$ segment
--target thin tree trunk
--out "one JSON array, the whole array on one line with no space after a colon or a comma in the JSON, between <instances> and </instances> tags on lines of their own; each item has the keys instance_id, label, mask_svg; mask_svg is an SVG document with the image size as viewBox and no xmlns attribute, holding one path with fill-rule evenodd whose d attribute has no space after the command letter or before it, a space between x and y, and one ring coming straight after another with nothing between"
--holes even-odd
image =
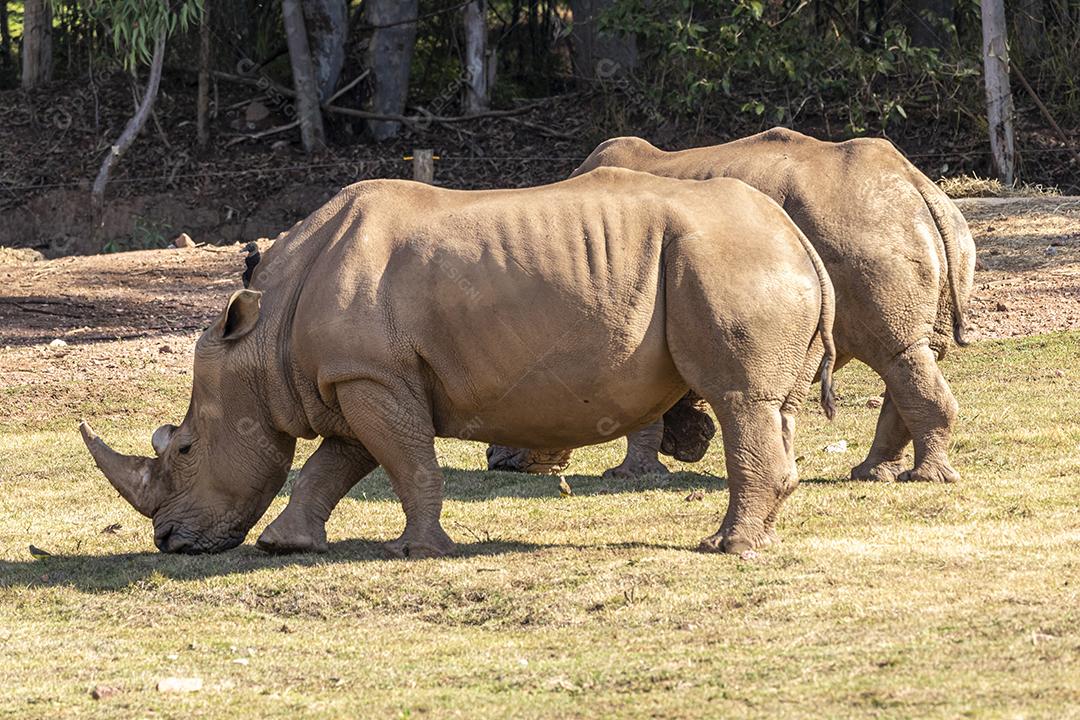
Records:
<instances>
[{"instance_id":1,"label":"thin tree trunk","mask_svg":"<svg viewBox=\"0 0 1080 720\"><path fill-rule=\"evenodd\" d=\"M211 49L211 12L212 0L204 0L202 18L200 28L200 45L197 108L197 142L200 149L205 151L209 142L209 100Z\"/></svg>"},{"instance_id":2,"label":"thin tree trunk","mask_svg":"<svg viewBox=\"0 0 1080 720\"><path fill-rule=\"evenodd\" d=\"M996 176L1006 185L1014 184L1015 150L1013 118L1013 102L1010 85L1008 52L1006 43L1007 31L1003 0L982 0L982 27L984 70L987 104L987 113L993 169Z\"/></svg>"},{"instance_id":3,"label":"thin tree trunk","mask_svg":"<svg viewBox=\"0 0 1080 720\"><path fill-rule=\"evenodd\" d=\"M480 112L488 109L490 102L488 82L487 53L487 7L486 0L473 0L465 6L464 16L466 81L465 86L465 112L470 114Z\"/></svg>"},{"instance_id":4,"label":"thin tree trunk","mask_svg":"<svg viewBox=\"0 0 1080 720\"><path fill-rule=\"evenodd\" d=\"M302 0L302 6L320 102L326 102L336 88L345 57L345 45L348 27L348 14L345 0Z\"/></svg>"},{"instance_id":5,"label":"thin tree trunk","mask_svg":"<svg viewBox=\"0 0 1080 720\"><path fill-rule=\"evenodd\" d=\"M311 56L303 13L299 0L282 0L282 10L292 70L294 88L297 94L297 119L300 124L302 144L306 152L311 153L325 147L325 136L319 100L317 82Z\"/></svg>"},{"instance_id":6,"label":"thin tree trunk","mask_svg":"<svg viewBox=\"0 0 1080 720\"><path fill-rule=\"evenodd\" d=\"M615 0L570 0L573 17L573 26L571 37L576 72L579 77L591 79L598 77L608 79L630 73L637 64L638 58L636 39L633 35L620 35L600 31L598 27L600 15L614 4Z\"/></svg>"},{"instance_id":7,"label":"thin tree trunk","mask_svg":"<svg viewBox=\"0 0 1080 720\"><path fill-rule=\"evenodd\" d=\"M1017 0L1014 7L1014 34L1018 41L1021 57L1024 62L1039 59L1044 53L1047 39L1046 34L1045 16L1043 0Z\"/></svg>"},{"instance_id":8,"label":"thin tree trunk","mask_svg":"<svg viewBox=\"0 0 1080 720\"><path fill-rule=\"evenodd\" d=\"M22 72L21 81L23 89L33 89L50 80L52 71L52 16L50 0L27 0L24 6L23 29L23 38L21 54L22 60Z\"/></svg>"},{"instance_id":9,"label":"thin tree trunk","mask_svg":"<svg viewBox=\"0 0 1080 720\"><path fill-rule=\"evenodd\" d=\"M416 22L409 22L417 17L418 0L364 0L367 10L366 19L368 24L375 27L370 41L366 66L371 70L372 86L370 110L375 113L387 115L403 115L408 95L410 68L416 37ZM367 129L374 140L380 141L396 136L401 124L394 121L370 120Z\"/></svg>"},{"instance_id":10,"label":"thin tree trunk","mask_svg":"<svg viewBox=\"0 0 1080 720\"><path fill-rule=\"evenodd\" d=\"M901 11L904 15L903 19L913 44L917 46L935 48L941 51L947 50L951 44L951 37L944 24L946 21L951 23L954 16L954 0L913 0L915 1L900 3Z\"/></svg>"},{"instance_id":11,"label":"thin tree trunk","mask_svg":"<svg viewBox=\"0 0 1080 720\"><path fill-rule=\"evenodd\" d=\"M100 231L104 204L104 194L114 165L128 149L138 136L150 115L158 92L162 70L166 44L166 32L162 31L154 40L154 49L146 89L134 115L128 122L116 143L112 145L101 166L92 188L91 198L94 217L94 231L95 235Z\"/></svg>"}]
</instances>

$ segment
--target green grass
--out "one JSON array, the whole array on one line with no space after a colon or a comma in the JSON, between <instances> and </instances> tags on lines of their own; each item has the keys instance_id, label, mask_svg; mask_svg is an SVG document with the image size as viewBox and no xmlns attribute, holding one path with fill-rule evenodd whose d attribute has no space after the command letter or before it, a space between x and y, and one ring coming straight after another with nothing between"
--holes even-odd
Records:
<instances>
[{"instance_id":1,"label":"green grass","mask_svg":"<svg viewBox=\"0 0 1080 720\"><path fill-rule=\"evenodd\" d=\"M616 444L578 452L569 480L576 495L562 499L554 479L480 473L482 448L473 443L441 441L440 454L449 469L445 527L462 545L458 558L408 562L378 560L377 543L398 535L404 519L380 472L358 487L331 518L329 555L269 558L247 545L221 556L166 557L154 553L149 525L110 491L81 446L74 424L85 413L121 450L146 451L153 423L182 416L189 378L146 371L127 389L75 383L47 404L32 386L4 388L0 437L0 716L459 717L633 716L638 717L1080 717L1080 333L983 343L953 355L943 365L963 408L952 456L965 479L955 486L852 483L844 479L870 443L876 411L864 406L881 386L864 368L848 367L838 376L843 411L831 425L812 407L802 413L798 438L804 483L787 503L778 527L784 542L749 561L692 552L697 539L716 530L727 500L721 452L668 478L621 485L594 476L619 458ZM195 675L206 682L202 692L170 696L154 690L158 678ZM94 685L115 686L119 693L99 702L89 696ZM822 447L843 438L852 446L846 454L824 453ZM30 559L29 542L57 554L41 562ZM684 500L697 487L708 491L699 503ZM285 506L281 496L263 523Z\"/></svg>"}]
</instances>

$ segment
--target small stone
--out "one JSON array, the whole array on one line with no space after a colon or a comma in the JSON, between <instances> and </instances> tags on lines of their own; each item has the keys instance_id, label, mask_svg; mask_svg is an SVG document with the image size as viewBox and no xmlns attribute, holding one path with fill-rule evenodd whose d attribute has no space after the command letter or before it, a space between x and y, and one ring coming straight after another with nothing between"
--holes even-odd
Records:
<instances>
[{"instance_id":1,"label":"small stone","mask_svg":"<svg viewBox=\"0 0 1080 720\"><path fill-rule=\"evenodd\" d=\"M845 453L848 448L848 444L846 440L842 439L836 442L828 444L824 449L826 453Z\"/></svg>"},{"instance_id":2,"label":"small stone","mask_svg":"<svg viewBox=\"0 0 1080 720\"><path fill-rule=\"evenodd\" d=\"M161 354L172 354L176 352L170 345L166 344L158 347L158 352Z\"/></svg>"},{"instance_id":3,"label":"small stone","mask_svg":"<svg viewBox=\"0 0 1080 720\"><path fill-rule=\"evenodd\" d=\"M195 243L187 233L182 233L173 240L173 245L177 248L195 248Z\"/></svg>"},{"instance_id":4,"label":"small stone","mask_svg":"<svg viewBox=\"0 0 1080 720\"><path fill-rule=\"evenodd\" d=\"M867 400L865 404L867 408L876 409L881 407L883 403L882 399L879 397L872 397Z\"/></svg>"},{"instance_id":5,"label":"small stone","mask_svg":"<svg viewBox=\"0 0 1080 720\"><path fill-rule=\"evenodd\" d=\"M181 693L196 692L201 690L203 686L203 682L201 678L168 677L159 680L156 687L159 692L168 693Z\"/></svg>"},{"instance_id":6,"label":"small stone","mask_svg":"<svg viewBox=\"0 0 1080 720\"><path fill-rule=\"evenodd\" d=\"M245 657L240 657L233 660L233 664L241 665L245 666L249 664L249 659Z\"/></svg>"},{"instance_id":7,"label":"small stone","mask_svg":"<svg viewBox=\"0 0 1080 720\"><path fill-rule=\"evenodd\" d=\"M53 340L49 343L50 347L58 348L59 347L65 347L69 344L63 340L58 338Z\"/></svg>"},{"instance_id":8,"label":"small stone","mask_svg":"<svg viewBox=\"0 0 1080 720\"><path fill-rule=\"evenodd\" d=\"M1007 305L1001 302L997 302L995 306L995 311L1000 312L1007 312L1008 310Z\"/></svg>"},{"instance_id":9,"label":"small stone","mask_svg":"<svg viewBox=\"0 0 1080 720\"><path fill-rule=\"evenodd\" d=\"M289 151L291 147L290 141L286 140L278 140L271 145L271 151L277 153L284 153Z\"/></svg>"},{"instance_id":10,"label":"small stone","mask_svg":"<svg viewBox=\"0 0 1080 720\"><path fill-rule=\"evenodd\" d=\"M269 109L261 102L257 100L248 104L245 111L245 120L250 124L255 124L267 118L270 113Z\"/></svg>"},{"instance_id":11,"label":"small stone","mask_svg":"<svg viewBox=\"0 0 1080 720\"><path fill-rule=\"evenodd\" d=\"M95 700L105 700L119 692L119 689L115 687L104 685L98 685L93 688L91 692L91 697Z\"/></svg>"},{"instance_id":12,"label":"small stone","mask_svg":"<svg viewBox=\"0 0 1080 720\"><path fill-rule=\"evenodd\" d=\"M1054 374L1056 378L1061 378L1065 377L1065 372L1061 369L1057 369Z\"/></svg>"}]
</instances>

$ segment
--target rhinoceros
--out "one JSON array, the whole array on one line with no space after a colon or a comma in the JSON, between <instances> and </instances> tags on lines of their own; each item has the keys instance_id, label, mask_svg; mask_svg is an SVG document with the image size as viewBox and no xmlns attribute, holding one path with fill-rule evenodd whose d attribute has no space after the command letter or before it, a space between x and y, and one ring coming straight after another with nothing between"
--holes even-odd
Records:
<instances>
[{"instance_id":1,"label":"rhinoceros","mask_svg":"<svg viewBox=\"0 0 1080 720\"><path fill-rule=\"evenodd\" d=\"M944 356L952 341L964 346L964 312L973 282L976 249L966 221L946 195L885 139L857 139L839 143L824 142L781 127L723 145L667 153L637 137L622 137L602 142L571 176L606 166L623 167L671 177L697 179L731 177L743 180L779 202L819 252L834 284L837 298L837 368L854 358L866 363L882 377L886 387L874 440L864 461L851 469L851 479L955 482L959 477L946 454L959 406L935 361ZM708 417L687 397L664 416L664 445L657 426L629 436L626 460L607 474L618 476L668 472L657 458L657 449L673 454L666 446L680 436L696 455L708 441ZM488 452L489 468L538 472L534 451L516 447L492 447ZM914 468L905 469L902 452L914 441ZM568 451L559 456L564 466L571 458Z\"/></svg>"},{"instance_id":2,"label":"rhinoceros","mask_svg":"<svg viewBox=\"0 0 1080 720\"><path fill-rule=\"evenodd\" d=\"M326 550L325 522L349 489L382 464L405 511L405 531L384 549L391 557L439 557L455 548L440 523L444 484L433 445L436 436L558 448L593 443L650 425L690 387L713 405L723 431L731 491L728 512L719 531L702 542L705 550L739 552L769 541L778 506L796 485L792 415L820 371L823 404L831 411L833 291L823 265L800 231L771 199L737 180L682 181L618 169L602 169L550 186L521 190L457 191L397 180L364 181L346 188L272 246L195 347L191 402L183 422L153 432L154 458L120 455L83 423L83 437L97 465L125 499L153 521L156 545L164 552L220 552L240 544L285 482L298 437L323 439L295 481L287 507L263 532L256 545L271 552Z\"/></svg>"}]
</instances>

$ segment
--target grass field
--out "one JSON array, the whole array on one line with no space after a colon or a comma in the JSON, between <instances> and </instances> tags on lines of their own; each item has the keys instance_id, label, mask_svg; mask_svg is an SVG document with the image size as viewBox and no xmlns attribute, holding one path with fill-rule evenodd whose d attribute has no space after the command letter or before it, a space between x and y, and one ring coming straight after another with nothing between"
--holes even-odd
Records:
<instances>
[{"instance_id":1,"label":"grass field","mask_svg":"<svg viewBox=\"0 0 1080 720\"><path fill-rule=\"evenodd\" d=\"M838 376L842 413L829 425L815 407L803 411L798 437L803 481L778 523L783 543L750 560L694 553L697 539L716 530L727 500L721 451L669 477L626 484L603 481L595 474L619 458L618 444L578 452L569 479L575 494L563 499L554 479L481 473L482 449L476 444L443 440L439 449L448 473L447 529L462 545L459 557L408 562L378 560L378 543L399 534L404 519L380 471L352 492L330 522L331 553L282 559L265 556L249 543L287 500L282 495L242 548L209 558L162 556L153 550L150 526L109 489L83 449L75 425L85 415L119 450L149 452L148 434L158 423L181 418L190 378L147 371L122 388L71 383L55 408L25 385L0 390L0 716L331 717L864 717L1080 717L1080 332L983 343L950 356L943 366L962 405L952 456L965 478L953 486L852 483L845 479L872 437L876 411L865 406L882 388L864 368L848 367ZM172 676L202 678L203 690L185 694L160 693L156 682ZM32 542L55 556L35 561L26 548ZM824 453L824 445L845 439L847 453ZM106 700L90 697L95 685L116 688ZM702 501L685 499L695 489L706 490Z\"/></svg>"}]
</instances>

